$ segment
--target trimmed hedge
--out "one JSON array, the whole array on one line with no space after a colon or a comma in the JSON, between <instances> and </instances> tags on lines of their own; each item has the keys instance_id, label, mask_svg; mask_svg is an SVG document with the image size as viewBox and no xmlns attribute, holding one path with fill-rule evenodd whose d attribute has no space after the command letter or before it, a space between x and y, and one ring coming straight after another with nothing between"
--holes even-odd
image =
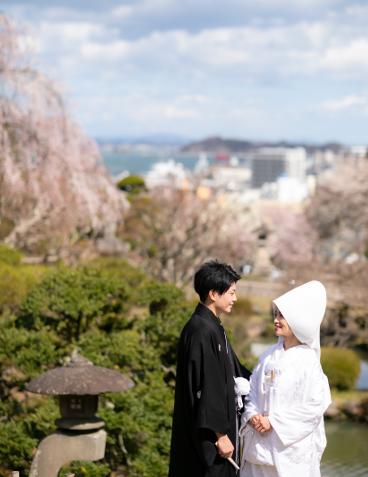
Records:
<instances>
[{"instance_id":1,"label":"trimmed hedge","mask_svg":"<svg viewBox=\"0 0 368 477\"><path fill-rule=\"evenodd\" d=\"M341 348L325 347L327 348L322 348L321 359L322 366L326 375L328 376L330 386L339 390L350 390L354 388L360 372L360 359L354 351L345 348Z\"/></svg>"}]
</instances>

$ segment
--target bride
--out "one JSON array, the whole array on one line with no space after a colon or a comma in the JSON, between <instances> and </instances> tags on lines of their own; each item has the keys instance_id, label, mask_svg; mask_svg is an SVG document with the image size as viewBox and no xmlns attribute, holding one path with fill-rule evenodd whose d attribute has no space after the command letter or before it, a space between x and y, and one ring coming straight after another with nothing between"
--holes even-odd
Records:
<instances>
[{"instance_id":1,"label":"bride","mask_svg":"<svg viewBox=\"0 0 368 477\"><path fill-rule=\"evenodd\" d=\"M326 443L323 415L331 401L330 391L327 378L323 373L320 362L320 325L326 309L326 292L324 286L319 281L311 281L288 292L273 301L273 306L275 333L280 340L263 354L251 377L251 386L247 408L243 415L240 433L241 447L241 464L240 477L320 477L320 462Z\"/></svg>"}]
</instances>

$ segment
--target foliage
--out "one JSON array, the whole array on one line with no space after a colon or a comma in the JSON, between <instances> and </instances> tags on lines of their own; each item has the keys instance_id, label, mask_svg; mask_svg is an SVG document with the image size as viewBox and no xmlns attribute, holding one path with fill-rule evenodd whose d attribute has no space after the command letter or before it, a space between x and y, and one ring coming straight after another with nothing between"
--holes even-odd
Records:
<instances>
[{"instance_id":1,"label":"foliage","mask_svg":"<svg viewBox=\"0 0 368 477\"><path fill-rule=\"evenodd\" d=\"M151 283L145 289L142 295L142 299L143 303L147 303L149 307L150 315L145 321L143 325L144 332L151 343L158 352L163 364L170 366L175 362L177 338L179 330L183 327L185 322L193 311L192 306L185 301L184 293L173 285L160 283Z\"/></svg>"},{"instance_id":2,"label":"foliage","mask_svg":"<svg viewBox=\"0 0 368 477\"><path fill-rule=\"evenodd\" d=\"M348 390L353 389L359 376L360 368L360 359L354 351L344 348L340 348L326 347L327 348L322 348L321 359L322 366L329 380L330 387L342 390Z\"/></svg>"},{"instance_id":3,"label":"foliage","mask_svg":"<svg viewBox=\"0 0 368 477\"><path fill-rule=\"evenodd\" d=\"M216 257L222 261L233 263L234 267L239 267L251 259L253 255L255 240L249 218L249 211L245 208L241 210L235 210L232 204L215 197L211 201L200 199L193 191L179 191L172 189L154 189L149 194L139 195L130 198L131 207L125 219L122 238L131 245L132 255L137 258L150 270L150 274L157 279L171 282L181 286L189 283L193 276L195 270L206 260L212 257Z\"/></svg>"},{"instance_id":4,"label":"foliage","mask_svg":"<svg viewBox=\"0 0 368 477\"><path fill-rule=\"evenodd\" d=\"M105 464L89 462L76 461L72 464L62 469L60 473L60 477L65 477L72 473L79 477L109 477L110 473L109 467Z\"/></svg>"},{"instance_id":5,"label":"foliage","mask_svg":"<svg viewBox=\"0 0 368 477\"><path fill-rule=\"evenodd\" d=\"M3 311L6 309L13 309L17 308L20 304L26 293L26 284L24 279L24 275L20 271L20 270L12 266L5 263L0 263L0 288L1 292L0 297L0 310Z\"/></svg>"},{"instance_id":6,"label":"foliage","mask_svg":"<svg viewBox=\"0 0 368 477\"><path fill-rule=\"evenodd\" d=\"M332 399L338 403L339 405L347 402L348 401L368 401L368 390L359 390L355 389L346 391L340 391L336 389L332 389Z\"/></svg>"},{"instance_id":7,"label":"foliage","mask_svg":"<svg viewBox=\"0 0 368 477\"><path fill-rule=\"evenodd\" d=\"M0 317L0 428L0 460L5 469L16 469L26 476L38 442L53 430L58 411L57 401L48 397L41 397L27 394L24 389L25 383L46 370L61 365L63 360L75 348L96 364L118 370L132 378L135 385L129 392L101 396L99 414L105 421L108 435L105 459L100 463L76 462L61 471L62 476L72 471L78 476L108 477L111 470L121 469L129 477L154 477L167 474L173 402L175 351L180 329L192 310L181 291L169 284L152 281L142 271L135 269L123 260L100 259L82 267L52 267L25 292L25 297L13 314L7 313Z\"/></svg>"},{"instance_id":8,"label":"foliage","mask_svg":"<svg viewBox=\"0 0 368 477\"><path fill-rule=\"evenodd\" d=\"M177 340L181 329L193 309L194 303L186 300L183 292L173 285L153 280L123 260L109 259L97 259L87 265L77 267L55 266L41 272L38 267L25 267L32 279L32 285L24 289L24 298L17 297L19 305L11 311L4 312L0 317L0 459L4 469L17 469L26 477L36 445L54 429L54 421L59 412L56 399L35 396L25 392L24 385L32 378L49 369L62 364L63 360L75 348L97 365L115 369L131 377L135 385L129 392L105 395L100 398L99 415L105 420L108 437L105 458L99 463L75 462L61 471L61 476L73 471L77 476L108 477L111 471L119 470L128 477L157 477L167 474L175 377L175 360ZM240 350L246 365L251 368L253 363L243 325L254 316L252 303L240 299L229 321L232 325L236 349ZM329 367L340 372L349 360L345 355L338 360L332 353L340 350L323 351L326 371L334 385ZM23 269L23 265L4 265L9 270ZM349 378L352 374L352 365L346 373ZM8 474L0 468L0 476L4 477ZM0 297L3 290L4 283L0 283Z\"/></svg>"},{"instance_id":9,"label":"foliage","mask_svg":"<svg viewBox=\"0 0 368 477\"><path fill-rule=\"evenodd\" d=\"M24 424L21 420L14 419L9 422L2 422L0 426L0 440L1 444L0 449L0 460L2 465L10 469L23 469L28 467L32 454L33 449L37 446L37 440L29 435Z\"/></svg>"},{"instance_id":10,"label":"foliage","mask_svg":"<svg viewBox=\"0 0 368 477\"><path fill-rule=\"evenodd\" d=\"M61 268L52 271L45 276L40 285L32 289L23 303L17 321L18 325L37 330L47 327L55 330L66 342L78 341L81 334L89 329L94 319L98 320L101 315L118 314L123 310L126 294L123 284L119 282L102 270L91 268L70 269L66 268Z\"/></svg>"},{"instance_id":11,"label":"foliage","mask_svg":"<svg viewBox=\"0 0 368 477\"><path fill-rule=\"evenodd\" d=\"M109 440L115 444L108 449L106 458L114 469L121 462L129 467L129 476L136 477L140 476L147 477L165 474L167 470L171 423L171 415L173 404L172 388L165 383L165 370L152 369L147 372L142 368L135 386L129 393L113 396L111 400L114 407L111 411L111 405L102 410L100 414L106 421Z\"/></svg>"},{"instance_id":12,"label":"foliage","mask_svg":"<svg viewBox=\"0 0 368 477\"><path fill-rule=\"evenodd\" d=\"M117 187L121 190L129 193L130 194L138 194L138 193L146 190L146 187L145 182L143 178L137 175L130 175L118 181Z\"/></svg>"},{"instance_id":13,"label":"foliage","mask_svg":"<svg viewBox=\"0 0 368 477\"><path fill-rule=\"evenodd\" d=\"M21 261L22 256L21 252L5 245L4 244L0 244L0 261L9 265L19 265Z\"/></svg>"},{"instance_id":14,"label":"foliage","mask_svg":"<svg viewBox=\"0 0 368 477\"><path fill-rule=\"evenodd\" d=\"M130 263L123 259L115 257L112 258L108 257L100 258L94 260L89 263L89 266L95 268L100 269L119 280L124 284L128 284L131 290L132 291L148 278L145 272L135 266L132 266Z\"/></svg>"},{"instance_id":15,"label":"foliage","mask_svg":"<svg viewBox=\"0 0 368 477\"><path fill-rule=\"evenodd\" d=\"M33 377L53 364L60 358L60 352L55 346L58 342L58 338L53 330L48 330L44 328L36 331L32 330L20 329L11 326L9 327L1 327L0 342L0 359L3 366L9 365L14 367L21 374L28 377ZM17 373L15 373L16 381L18 381ZM10 373L9 382L12 382Z\"/></svg>"},{"instance_id":16,"label":"foliage","mask_svg":"<svg viewBox=\"0 0 368 477\"><path fill-rule=\"evenodd\" d=\"M2 311L9 310L14 311L18 309L30 288L40 280L43 272L42 267L31 267L24 265L16 265L4 262L0 260L0 312Z\"/></svg>"}]
</instances>

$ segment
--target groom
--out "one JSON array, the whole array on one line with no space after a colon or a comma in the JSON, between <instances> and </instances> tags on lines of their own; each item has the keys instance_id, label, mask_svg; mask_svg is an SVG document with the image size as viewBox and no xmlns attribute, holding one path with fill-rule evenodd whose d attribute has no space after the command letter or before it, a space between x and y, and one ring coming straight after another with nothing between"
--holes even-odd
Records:
<instances>
[{"instance_id":1,"label":"groom","mask_svg":"<svg viewBox=\"0 0 368 477\"><path fill-rule=\"evenodd\" d=\"M170 462L169 477L235 477L236 471L227 458L231 457L236 461L238 451L236 398L234 388L234 377L241 377L249 378L250 372L240 364L227 339L225 331L220 320L220 315L230 313L236 300L236 284L240 277L236 271L229 265L215 261L211 261L203 264L194 276L194 287L201 301L182 331L179 342Z\"/></svg>"}]
</instances>

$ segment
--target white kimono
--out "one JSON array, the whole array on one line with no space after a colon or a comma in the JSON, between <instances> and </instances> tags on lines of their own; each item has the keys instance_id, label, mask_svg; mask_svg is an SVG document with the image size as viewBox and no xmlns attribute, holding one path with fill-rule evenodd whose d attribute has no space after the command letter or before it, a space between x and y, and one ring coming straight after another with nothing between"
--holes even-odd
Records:
<instances>
[{"instance_id":1,"label":"white kimono","mask_svg":"<svg viewBox=\"0 0 368 477\"><path fill-rule=\"evenodd\" d=\"M330 391L327 378L323 372L317 354L308 345L299 345L284 351L282 340L267 350L262 356L252 375L250 393L240 432L241 440L241 466L240 477L320 477L320 460L326 444L323 415L331 401ZM271 431L262 434L255 430L247 421L256 414L267 414L272 427Z\"/></svg>"}]
</instances>

